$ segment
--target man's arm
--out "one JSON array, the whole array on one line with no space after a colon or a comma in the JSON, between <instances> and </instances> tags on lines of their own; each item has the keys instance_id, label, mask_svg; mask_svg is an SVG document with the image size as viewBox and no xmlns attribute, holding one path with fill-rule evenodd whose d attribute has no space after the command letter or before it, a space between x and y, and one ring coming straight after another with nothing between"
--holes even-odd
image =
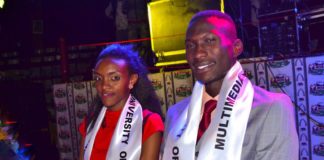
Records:
<instances>
[{"instance_id":1,"label":"man's arm","mask_svg":"<svg viewBox=\"0 0 324 160\"><path fill-rule=\"evenodd\" d=\"M294 107L289 97L283 94L278 94L275 98L271 104L270 108L266 115L263 127L260 135L260 139L259 143L257 143L255 159L262 160L297 160L299 152L299 144L297 132L296 127Z\"/></svg>"}]
</instances>

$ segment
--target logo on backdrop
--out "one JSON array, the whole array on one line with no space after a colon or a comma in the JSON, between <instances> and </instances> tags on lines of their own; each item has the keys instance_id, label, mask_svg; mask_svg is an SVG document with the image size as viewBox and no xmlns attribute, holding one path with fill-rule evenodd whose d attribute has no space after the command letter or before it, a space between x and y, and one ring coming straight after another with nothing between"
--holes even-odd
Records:
<instances>
[{"instance_id":1,"label":"logo on backdrop","mask_svg":"<svg viewBox=\"0 0 324 160\"><path fill-rule=\"evenodd\" d=\"M319 81L319 82L314 83L316 84L311 84L310 87L310 94L317 96L321 96L324 95L324 83L323 81Z\"/></svg>"},{"instance_id":2,"label":"logo on backdrop","mask_svg":"<svg viewBox=\"0 0 324 160\"><path fill-rule=\"evenodd\" d=\"M315 61L317 62L308 65L308 70L310 74L317 75L324 75L324 61Z\"/></svg>"},{"instance_id":3,"label":"logo on backdrop","mask_svg":"<svg viewBox=\"0 0 324 160\"><path fill-rule=\"evenodd\" d=\"M96 82L95 81L91 81L91 85L93 89L94 88L96 87Z\"/></svg>"},{"instance_id":4,"label":"logo on backdrop","mask_svg":"<svg viewBox=\"0 0 324 160\"><path fill-rule=\"evenodd\" d=\"M269 61L268 64L271 68L281 68L288 65L290 62L287 60L282 60L278 61Z\"/></svg>"},{"instance_id":5,"label":"logo on backdrop","mask_svg":"<svg viewBox=\"0 0 324 160\"><path fill-rule=\"evenodd\" d=\"M70 144L63 144L63 145L59 147L60 152L64 153L68 153L72 151L72 148Z\"/></svg>"},{"instance_id":6,"label":"logo on backdrop","mask_svg":"<svg viewBox=\"0 0 324 160\"><path fill-rule=\"evenodd\" d=\"M244 70L244 76L246 76L249 80L253 79L253 75L251 70L245 69Z\"/></svg>"},{"instance_id":7,"label":"logo on backdrop","mask_svg":"<svg viewBox=\"0 0 324 160\"><path fill-rule=\"evenodd\" d=\"M180 85L180 86L176 88L176 95L180 97L186 97L192 94L191 93L192 88L190 86L186 85Z\"/></svg>"},{"instance_id":8,"label":"logo on backdrop","mask_svg":"<svg viewBox=\"0 0 324 160\"><path fill-rule=\"evenodd\" d=\"M61 130L59 133L59 138L61 139L65 139L63 140L68 139L70 138L70 135L68 131L66 130Z\"/></svg>"},{"instance_id":9,"label":"logo on backdrop","mask_svg":"<svg viewBox=\"0 0 324 160\"><path fill-rule=\"evenodd\" d=\"M158 90L162 88L162 82L156 79L152 79L152 81L151 82L154 89L154 90Z\"/></svg>"},{"instance_id":10,"label":"logo on backdrop","mask_svg":"<svg viewBox=\"0 0 324 160\"><path fill-rule=\"evenodd\" d=\"M279 74L271 78L271 86L275 88L279 88L289 86L291 83L289 76L288 76L284 74Z\"/></svg>"},{"instance_id":11,"label":"logo on backdrop","mask_svg":"<svg viewBox=\"0 0 324 160\"><path fill-rule=\"evenodd\" d=\"M54 95L56 98L61 98L66 97L66 93L65 90L61 89L63 88L57 88L59 89L55 90Z\"/></svg>"},{"instance_id":12,"label":"logo on backdrop","mask_svg":"<svg viewBox=\"0 0 324 160\"><path fill-rule=\"evenodd\" d=\"M311 113L318 116L324 116L324 102L320 102L311 106Z\"/></svg>"},{"instance_id":13,"label":"logo on backdrop","mask_svg":"<svg viewBox=\"0 0 324 160\"><path fill-rule=\"evenodd\" d=\"M79 119L83 119L86 115L87 114L86 111L82 110L78 110L77 112L77 116Z\"/></svg>"},{"instance_id":14,"label":"logo on backdrop","mask_svg":"<svg viewBox=\"0 0 324 160\"><path fill-rule=\"evenodd\" d=\"M84 95L82 94L78 94L75 98L75 102L78 104L82 104L86 103L86 99Z\"/></svg>"},{"instance_id":15,"label":"logo on backdrop","mask_svg":"<svg viewBox=\"0 0 324 160\"><path fill-rule=\"evenodd\" d=\"M75 89L80 90L85 88L85 84L83 83L75 83L74 86Z\"/></svg>"},{"instance_id":16,"label":"logo on backdrop","mask_svg":"<svg viewBox=\"0 0 324 160\"><path fill-rule=\"evenodd\" d=\"M68 121L66 117L61 116L60 118L59 116L57 123L61 126L67 125L68 123Z\"/></svg>"},{"instance_id":17,"label":"logo on backdrop","mask_svg":"<svg viewBox=\"0 0 324 160\"><path fill-rule=\"evenodd\" d=\"M63 112L67 110L67 108L66 103L60 102L56 104L56 111L59 112Z\"/></svg>"},{"instance_id":18,"label":"logo on backdrop","mask_svg":"<svg viewBox=\"0 0 324 160\"><path fill-rule=\"evenodd\" d=\"M315 125L312 127L312 130L313 134L320 136L324 136L324 125L317 125L319 126Z\"/></svg>"},{"instance_id":19,"label":"logo on backdrop","mask_svg":"<svg viewBox=\"0 0 324 160\"><path fill-rule=\"evenodd\" d=\"M324 156L324 142L319 143L321 144L315 145L313 147L313 152L318 155L320 156Z\"/></svg>"},{"instance_id":20,"label":"logo on backdrop","mask_svg":"<svg viewBox=\"0 0 324 160\"><path fill-rule=\"evenodd\" d=\"M190 71L176 71L178 72L174 72L174 77L177 79L185 79L190 77L191 75Z\"/></svg>"},{"instance_id":21,"label":"logo on backdrop","mask_svg":"<svg viewBox=\"0 0 324 160\"><path fill-rule=\"evenodd\" d=\"M158 97L159 101L162 107L165 103L163 97L159 96Z\"/></svg>"}]
</instances>

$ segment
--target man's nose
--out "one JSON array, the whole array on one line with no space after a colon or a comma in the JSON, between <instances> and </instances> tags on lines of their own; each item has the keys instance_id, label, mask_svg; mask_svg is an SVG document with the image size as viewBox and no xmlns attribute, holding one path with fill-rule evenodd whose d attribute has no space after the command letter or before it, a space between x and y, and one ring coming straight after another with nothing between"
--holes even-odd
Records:
<instances>
[{"instance_id":1,"label":"man's nose","mask_svg":"<svg viewBox=\"0 0 324 160\"><path fill-rule=\"evenodd\" d=\"M195 54L195 58L199 58L203 57L207 55L206 49L206 45L203 43L197 43L195 52L194 56Z\"/></svg>"}]
</instances>

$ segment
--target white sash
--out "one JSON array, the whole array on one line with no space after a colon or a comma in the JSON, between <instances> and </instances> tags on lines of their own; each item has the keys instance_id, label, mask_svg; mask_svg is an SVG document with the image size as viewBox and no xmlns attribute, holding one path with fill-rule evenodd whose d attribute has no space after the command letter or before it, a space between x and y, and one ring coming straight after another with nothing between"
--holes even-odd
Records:
<instances>
[{"instance_id":1,"label":"white sash","mask_svg":"<svg viewBox=\"0 0 324 160\"><path fill-rule=\"evenodd\" d=\"M142 134L142 123L143 119L142 112L142 108L140 104L134 97L130 95L123 109L114 132L106 158L108 160L120 159L121 160L139 160L141 152ZM90 158L94 142L96 135L100 127L106 111L106 107L102 107L101 111L96 121L93 129L86 135L84 148L85 152L84 156L84 160L89 160Z\"/></svg>"},{"instance_id":2,"label":"white sash","mask_svg":"<svg viewBox=\"0 0 324 160\"><path fill-rule=\"evenodd\" d=\"M182 160L192 160L196 159L200 160L211 159L234 160L240 160L244 137L253 99L254 91L250 81L242 75L243 71L239 62L236 62L234 66L229 70L224 79L217 104L216 113L214 117L212 118L211 123L201 138L196 147L196 142L201 113L202 97L204 86L200 82L196 81L190 101L190 102L184 111L180 114L179 119L175 123L171 129L169 134L166 138L165 142L165 146L162 159L167 160L177 159Z\"/></svg>"}]
</instances>

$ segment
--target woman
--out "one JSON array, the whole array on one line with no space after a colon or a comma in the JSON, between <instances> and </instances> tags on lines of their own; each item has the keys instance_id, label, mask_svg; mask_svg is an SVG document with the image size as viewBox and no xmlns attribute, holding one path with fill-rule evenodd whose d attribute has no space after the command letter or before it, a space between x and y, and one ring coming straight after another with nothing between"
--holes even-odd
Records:
<instances>
[{"instance_id":1,"label":"woman","mask_svg":"<svg viewBox=\"0 0 324 160\"><path fill-rule=\"evenodd\" d=\"M135 160L139 159L144 160L151 160L158 159L159 152L162 134L164 128L161 116L161 107L151 83L147 76L148 72L137 53L132 50L132 46L124 46L116 44L104 49L97 58L97 62L93 71L93 76L99 99L88 117L81 124L79 129L82 136L82 148L80 158L95 160L106 159L112 160L119 159Z\"/></svg>"}]
</instances>

